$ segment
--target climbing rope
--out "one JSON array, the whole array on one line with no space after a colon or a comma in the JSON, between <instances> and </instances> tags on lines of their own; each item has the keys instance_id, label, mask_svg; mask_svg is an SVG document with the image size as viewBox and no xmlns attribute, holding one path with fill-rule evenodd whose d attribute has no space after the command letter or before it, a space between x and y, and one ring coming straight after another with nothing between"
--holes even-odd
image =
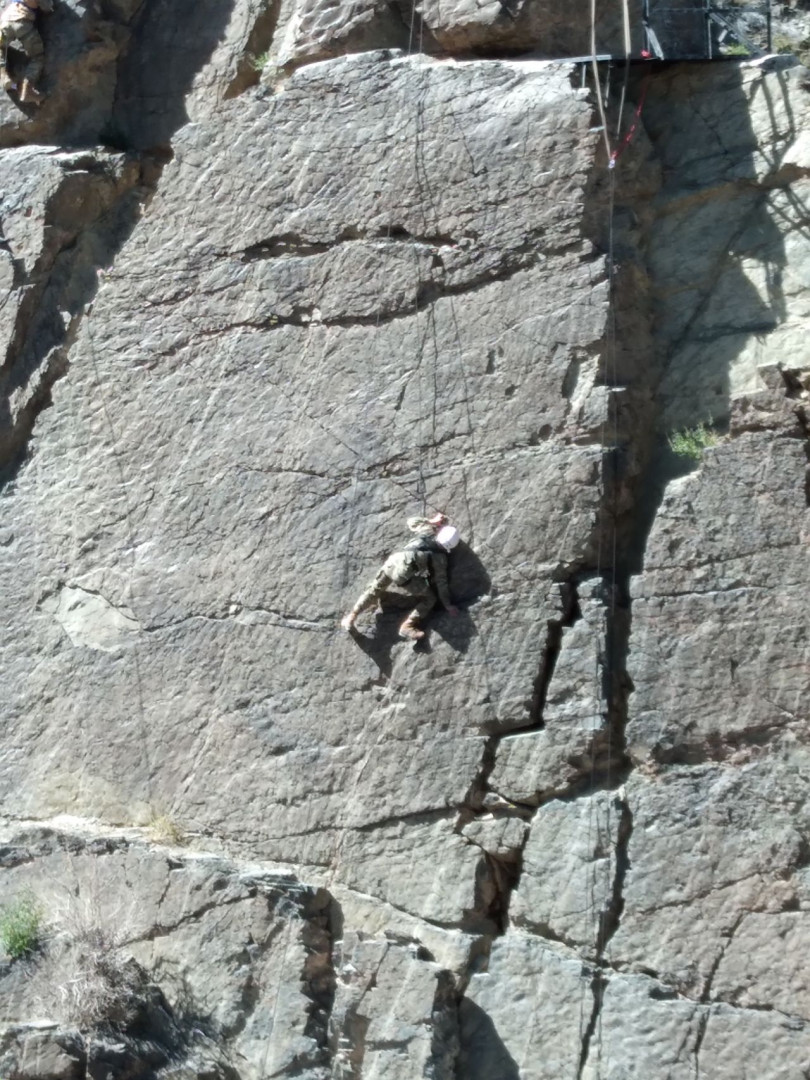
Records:
<instances>
[{"instance_id":1,"label":"climbing rope","mask_svg":"<svg viewBox=\"0 0 810 1080\"><path fill-rule=\"evenodd\" d=\"M612 153L608 128L604 99L602 91L600 75L596 49L596 0L590 0L590 33L591 59L593 79L597 98L597 104L607 159L609 160Z\"/></svg>"},{"instance_id":2,"label":"climbing rope","mask_svg":"<svg viewBox=\"0 0 810 1080\"><path fill-rule=\"evenodd\" d=\"M604 511L597 542L596 575L610 594L603 599L604 624L603 658L595 657L593 683L593 701L602 714L605 727L605 774L600 789L612 791L613 746L615 714L619 692L615 662L618 591L617 478L616 455L619 443L618 409L613 394L609 392L599 440L603 448L603 464L600 480L600 503ZM591 762L586 832L591 868L585 885L587 910L592 912L594 966L590 989L592 1000L590 1017L585 1024L584 998L587 992L585 986L579 1015L582 1037L594 1040L587 1048L595 1053L597 1074L601 1071L603 1048L603 998L606 984L603 972L618 911L614 910L620 821L614 823L613 800L605 800L603 811L592 798L597 789L596 745L591 748ZM622 23L624 30L624 74L616 117L615 136L619 143L613 147L608 133L605 102L609 93L602 94L595 56L596 17L595 3L591 2L591 36L594 78L598 110L603 127L607 169L607 318L604 367L605 380L609 388L618 386L615 239L616 168L621 156L633 140L640 122L649 84L650 72L648 68L631 125L623 135L623 116L629 81L631 48L628 1L622 0ZM596 853L611 850L612 855L602 855L604 889L599 888L600 868ZM610 427L611 443L605 441Z\"/></svg>"},{"instance_id":3,"label":"climbing rope","mask_svg":"<svg viewBox=\"0 0 810 1080\"><path fill-rule=\"evenodd\" d=\"M419 426L417 440L417 478L415 495L424 515L430 505L427 499L423 449L424 439L424 413L422 393L426 340L432 312L426 314L427 323L424 334L420 337L419 314L423 284L418 250L415 244L413 250L414 282L414 331L417 343L415 364ZM401 656L392 665L391 672L379 700L365 724L365 728L375 730L377 734L355 769L349 788L356 793L368 765L388 731L384 716L390 698L397 686L395 675L397 667L405 661ZM330 861L327 887L332 890L342 864L343 853L349 825L338 825ZM416 101L413 147L414 174L418 187L422 190L420 171L420 142L423 100L421 86ZM407 57L412 56L416 15L416 0L412 0ZM434 338L434 388L433 411L435 425L436 398L435 393L435 368L438 361ZM423 21L419 21L419 52L422 50ZM378 316L375 333L380 329ZM407 83L403 90L403 100L407 91ZM390 237L390 221L387 232ZM438 508L430 507L438 512Z\"/></svg>"},{"instance_id":4,"label":"climbing rope","mask_svg":"<svg viewBox=\"0 0 810 1080\"><path fill-rule=\"evenodd\" d=\"M620 145L611 152L609 160L609 168L613 169L621 155L631 143L637 131L646 99L652 69L648 67L637 106L635 111L633 120ZM629 62L625 66L625 86L626 86L629 69Z\"/></svg>"}]
</instances>

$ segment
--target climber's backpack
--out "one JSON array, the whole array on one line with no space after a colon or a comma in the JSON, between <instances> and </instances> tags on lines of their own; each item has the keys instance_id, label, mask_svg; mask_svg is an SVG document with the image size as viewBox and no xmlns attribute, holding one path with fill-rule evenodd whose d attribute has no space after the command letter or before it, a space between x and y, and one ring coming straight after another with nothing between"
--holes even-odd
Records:
<instances>
[{"instance_id":1,"label":"climber's backpack","mask_svg":"<svg viewBox=\"0 0 810 1080\"><path fill-rule=\"evenodd\" d=\"M431 553L445 553L445 549L432 537L420 537L406 544L405 548L390 555L382 567L382 572L388 576L394 585L403 586L416 577L429 578Z\"/></svg>"}]
</instances>

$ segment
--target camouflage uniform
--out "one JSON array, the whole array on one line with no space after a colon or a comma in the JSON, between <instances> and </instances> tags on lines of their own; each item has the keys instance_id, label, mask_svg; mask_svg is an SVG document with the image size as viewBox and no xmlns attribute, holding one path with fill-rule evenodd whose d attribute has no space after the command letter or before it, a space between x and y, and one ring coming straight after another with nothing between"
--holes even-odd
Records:
<instances>
[{"instance_id":1,"label":"camouflage uniform","mask_svg":"<svg viewBox=\"0 0 810 1080\"><path fill-rule=\"evenodd\" d=\"M35 85L41 77L44 57L44 48L42 39L36 27L35 21L37 9L50 14L52 10L52 0L11 0L0 13L0 35L2 39L2 53L0 57L0 75L7 80L5 60L6 51L10 45L23 53L27 61L21 78Z\"/></svg>"},{"instance_id":2,"label":"camouflage uniform","mask_svg":"<svg viewBox=\"0 0 810 1080\"><path fill-rule=\"evenodd\" d=\"M418 602L408 616L406 622L421 620L427 616L439 599L446 609L452 607L447 578L448 556L438 551L425 552L424 568L403 584L396 584L387 568L396 555L389 559L358 599L352 610L352 616L356 616L368 609L376 607L386 593L393 589L412 597ZM435 524L424 518L410 518L407 523L411 532L423 537L434 537L436 530Z\"/></svg>"}]
</instances>

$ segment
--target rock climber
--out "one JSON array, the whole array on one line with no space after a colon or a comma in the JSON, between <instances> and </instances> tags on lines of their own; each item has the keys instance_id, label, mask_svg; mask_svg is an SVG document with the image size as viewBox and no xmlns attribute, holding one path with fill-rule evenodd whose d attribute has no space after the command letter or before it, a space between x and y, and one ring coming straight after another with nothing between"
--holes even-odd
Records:
<instances>
[{"instance_id":1,"label":"rock climber","mask_svg":"<svg viewBox=\"0 0 810 1080\"><path fill-rule=\"evenodd\" d=\"M351 631L359 614L375 606L392 587L416 599L416 605L399 628L399 637L416 642L425 636L424 631L417 624L425 619L439 600L453 617L459 613L450 598L447 580L448 555L458 545L459 534L442 513L431 518L413 517L408 519L407 526L417 536L402 549L392 554L346 616L341 620L341 625L346 631Z\"/></svg>"},{"instance_id":2,"label":"rock climber","mask_svg":"<svg viewBox=\"0 0 810 1080\"><path fill-rule=\"evenodd\" d=\"M24 103L39 105L44 98L36 86L42 74L44 51L42 39L36 25L36 12L51 13L53 9L53 0L7 0L0 12L0 83L6 92L15 89L15 84L8 72L6 64L8 48L12 47L25 55L26 61L18 99Z\"/></svg>"}]
</instances>

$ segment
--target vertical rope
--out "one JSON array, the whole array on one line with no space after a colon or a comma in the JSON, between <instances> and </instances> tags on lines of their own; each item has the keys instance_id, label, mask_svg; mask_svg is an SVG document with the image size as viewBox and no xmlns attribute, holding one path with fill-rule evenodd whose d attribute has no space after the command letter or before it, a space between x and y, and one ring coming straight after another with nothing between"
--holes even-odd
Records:
<instances>
[{"instance_id":1,"label":"vertical rope","mask_svg":"<svg viewBox=\"0 0 810 1080\"><path fill-rule=\"evenodd\" d=\"M603 94L596 57L596 0L591 0L591 64L608 168L606 269L607 275L607 314L603 379L608 388L607 409L601 425L602 465L600 480L600 519L597 538L596 575L611 592L603 601L603 668L597 655L594 666L594 701L606 724L606 774L604 787L610 790L613 751L613 707L616 690L614 660L617 596L616 454L618 445L618 412L611 389L617 387L617 328L614 279L615 271L615 210L616 190L615 167L620 151L612 151L605 106L610 89ZM592 868L586 888L586 902L593 914L595 966L592 981L591 1034L595 1039L596 1072L600 1074L603 1044L604 959L608 945L609 918L616 918L612 908L618 852L614 847L605 865L605 896L599 896L595 839L601 851L601 833L610 845L613 817L611 801L606 803L604 821L597 820L594 837L594 814L600 818L592 796L588 806L587 840ZM628 84L632 43L628 0L622 0L622 18L625 58L625 67L616 120L615 139L620 139ZM596 754L591 753L591 797L596 789ZM605 554L610 565L606 572L602 571ZM634 126L621 149L633 137ZM585 1021L581 1007L580 1026ZM586 1063L584 1050L581 1067Z\"/></svg>"},{"instance_id":2,"label":"vertical rope","mask_svg":"<svg viewBox=\"0 0 810 1080\"><path fill-rule=\"evenodd\" d=\"M620 137L629 78L630 66L630 60L632 49L628 0L622 0L622 8L624 35L624 47L625 57L624 74L615 129L615 139Z\"/></svg>"},{"instance_id":3,"label":"vertical rope","mask_svg":"<svg viewBox=\"0 0 810 1080\"><path fill-rule=\"evenodd\" d=\"M592 69L596 91L598 108L607 158L611 159L611 145L609 136L603 95L600 80L600 76L596 50L596 0L590 0L590 17L591 21L590 36L591 58Z\"/></svg>"}]
</instances>

